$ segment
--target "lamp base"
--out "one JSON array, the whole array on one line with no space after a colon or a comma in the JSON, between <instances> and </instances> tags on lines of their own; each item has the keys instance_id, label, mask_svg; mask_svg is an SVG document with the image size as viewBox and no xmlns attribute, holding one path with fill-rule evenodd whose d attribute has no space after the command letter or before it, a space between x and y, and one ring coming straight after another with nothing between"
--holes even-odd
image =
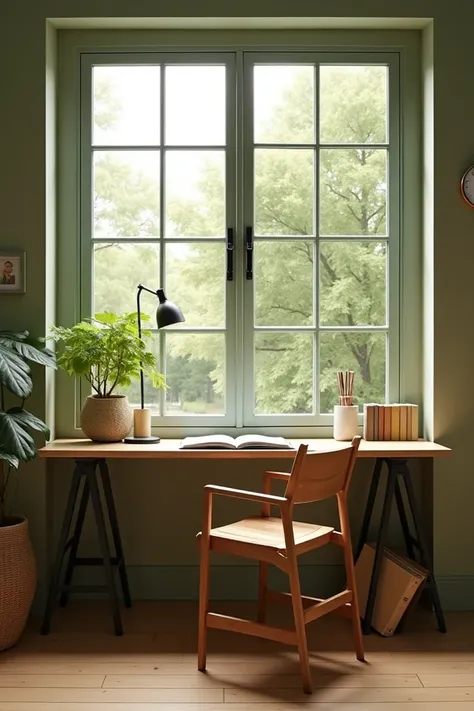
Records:
<instances>
[{"instance_id":1,"label":"lamp base","mask_svg":"<svg viewBox=\"0 0 474 711\"><path fill-rule=\"evenodd\" d=\"M126 444L155 444L160 442L160 437L156 436L142 436L144 437L136 436L129 436L122 441Z\"/></svg>"}]
</instances>

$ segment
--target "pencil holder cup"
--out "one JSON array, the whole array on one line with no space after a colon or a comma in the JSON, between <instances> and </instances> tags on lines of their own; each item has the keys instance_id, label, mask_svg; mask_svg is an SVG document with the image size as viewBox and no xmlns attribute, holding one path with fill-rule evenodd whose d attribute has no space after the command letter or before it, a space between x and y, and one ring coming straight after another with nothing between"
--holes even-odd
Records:
<instances>
[{"instance_id":1,"label":"pencil holder cup","mask_svg":"<svg viewBox=\"0 0 474 711\"><path fill-rule=\"evenodd\" d=\"M358 405L335 405L334 409L333 432L334 439L340 441L350 441L358 432Z\"/></svg>"}]
</instances>

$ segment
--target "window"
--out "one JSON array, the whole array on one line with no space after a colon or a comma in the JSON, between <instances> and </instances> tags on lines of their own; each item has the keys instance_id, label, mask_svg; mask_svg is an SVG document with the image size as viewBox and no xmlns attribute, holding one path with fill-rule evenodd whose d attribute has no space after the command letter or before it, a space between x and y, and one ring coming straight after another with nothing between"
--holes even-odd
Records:
<instances>
[{"instance_id":1,"label":"window","mask_svg":"<svg viewBox=\"0 0 474 711\"><path fill-rule=\"evenodd\" d=\"M83 54L81 68L81 318L103 310L134 311L137 283L164 288L168 297L183 309L185 324L153 334L153 346L169 385L165 393L146 386L146 402L154 411L154 425L174 427L301 427L327 424L337 397L337 369L353 369L358 403L399 398L399 319L400 169L398 53L217 52ZM151 316L157 303L144 293L142 307ZM138 402L138 383L128 393L132 402Z\"/></svg>"}]
</instances>

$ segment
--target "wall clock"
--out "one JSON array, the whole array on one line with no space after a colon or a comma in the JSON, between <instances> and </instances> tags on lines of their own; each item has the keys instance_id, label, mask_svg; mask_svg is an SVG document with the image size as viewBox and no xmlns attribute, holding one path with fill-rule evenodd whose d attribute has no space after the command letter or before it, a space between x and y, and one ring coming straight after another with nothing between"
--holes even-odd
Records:
<instances>
[{"instance_id":1,"label":"wall clock","mask_svg":"<svg viewBox=\"0 0 474 711\"><path fill-rule=\"evenodd\" d=\"M471 165L465 172L462 177L461 182L461 192L464 199L470 207L474 208L474 165Z\"/></svg>"}]
</instances>

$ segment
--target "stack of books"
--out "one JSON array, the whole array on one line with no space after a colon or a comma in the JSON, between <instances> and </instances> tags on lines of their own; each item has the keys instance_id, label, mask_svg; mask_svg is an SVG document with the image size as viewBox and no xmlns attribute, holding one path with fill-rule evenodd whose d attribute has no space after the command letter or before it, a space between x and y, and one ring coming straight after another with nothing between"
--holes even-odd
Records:
<instances>
[{"instance_id":1,"label":"stack of books","mask_svg":"<svg viewBox=\"0 0 474 711\"><path fill-rule=\"evenodd\" d=\"M399 441L414 440L418 440L418 406L413 404L366 404L364 407L364 438L367 440L394 440Z\"/></svg>"},{"instance_id":2,"label":"stack of books","mask_svg":"<svg viewBox=\"0 0 474 711\"><path fill-rule=\"evenodd\" d=\"M415 605L428 576L428 571L417 563L406 558L388 549L384 548L381 568L372 620L372 627L385 637L393 635L399 623L409 609ZM356 582L360 608L362 617L364 617L366 608L371 577L375 559L375 543L365 544L355 566Z\"/></svg>"}]
</instances>

